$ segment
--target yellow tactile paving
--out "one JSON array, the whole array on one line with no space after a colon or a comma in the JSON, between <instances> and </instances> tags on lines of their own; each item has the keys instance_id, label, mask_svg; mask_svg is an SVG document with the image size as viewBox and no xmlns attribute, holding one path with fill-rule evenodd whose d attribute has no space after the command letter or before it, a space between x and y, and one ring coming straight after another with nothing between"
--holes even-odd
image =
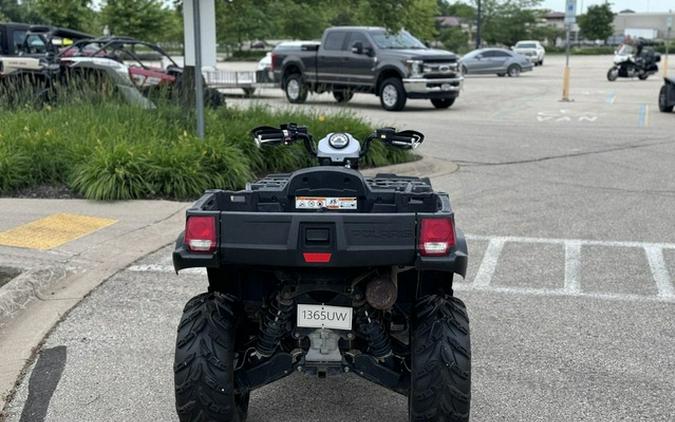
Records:
<instances>
[{"instance_id":1,"label":"yellow tactile paving","mask_svg":"<svg viewBox=\"0 0 675 422\"><path fill-rule=\"evenodd\" d=\"M73 240L80 238L100 229L115 224L117 220L65 213L59 213L45 217L0 233L0 245L43 250L55 248Z\"/></svg>"}]
</instances>

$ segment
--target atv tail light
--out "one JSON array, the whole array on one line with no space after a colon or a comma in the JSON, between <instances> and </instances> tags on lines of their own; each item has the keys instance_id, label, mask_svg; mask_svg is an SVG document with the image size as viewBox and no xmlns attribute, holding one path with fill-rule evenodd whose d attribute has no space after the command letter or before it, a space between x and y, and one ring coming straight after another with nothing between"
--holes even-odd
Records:
<instances>
[{"instance_id":1,"label":"atv tail light","mask_svg":"<svg viewBox=\"0 0 675 422\"><path fill-rule=\"evenodd\" d=\"M214 216L190 216L187 218L184 242L190 252L205 253L213 253L216 249L216 222Z\"/></svg>"},{"instance_id":2,"label":"atv tail light","mask_svg":"<svg viewBox=\"0 0 675 422\"><path fill-rule=\"evenodd\" d=\"M418 250L422 256L442 256L447 255L450 249L455 246L455 240L454 225L452 219L448 218L423 218L420 223L419 239Z\"/></svg>"},{"instance_id":3,"label":"atv tail light","mask_svg":"<svg viewBox=\"0 0 675 422\"><path fill-rule=\"evenodd\" d=\"M306 263L326 263L330 262L332 255L331 253L306 253L308 252L302 254Z\"/></svg>"}]
</instances>

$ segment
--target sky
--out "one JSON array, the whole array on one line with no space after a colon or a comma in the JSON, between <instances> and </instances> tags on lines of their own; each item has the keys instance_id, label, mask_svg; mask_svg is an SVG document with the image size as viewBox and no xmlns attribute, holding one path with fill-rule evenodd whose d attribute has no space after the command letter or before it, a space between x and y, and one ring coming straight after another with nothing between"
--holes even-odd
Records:
<instances>
[{"instance_id":1,"label":"sky","mask_svg":"<svg viewBox=\"0 0 675 422\"><path fill-rule=\"evenodd\" d=\"M668 12L671 8L675 13L675 0L615 0L611 1L613 11L618 12L625 9L630 9L639 12ZM564 11L565 7L565 0L544 0L541 7L557 11ZM596 4L604 4L605 0L577 0L577 7L578 13L583 13L588 6ZM583 6L583 11L581 10Z\"/></svg>"}]
</instances>

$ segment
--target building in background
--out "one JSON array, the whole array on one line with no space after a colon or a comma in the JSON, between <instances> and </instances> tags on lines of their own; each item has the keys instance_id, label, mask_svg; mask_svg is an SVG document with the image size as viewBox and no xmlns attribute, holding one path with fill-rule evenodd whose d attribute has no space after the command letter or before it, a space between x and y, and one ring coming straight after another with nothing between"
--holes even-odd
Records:
<instances>
[{"instance_id":1,"label":"building in background","mask_svg":"<svg viewBox=\"0 0 675 422\"><path fill-rule=\"evenodd\" d=\"M614 38L622 38L629 37L633 38L640 37L648 39L664 40L668 38L667 23L667 19L670 14L666 12L656 13L636 13L629 10L625 10L615 15L614 20ZM670 34L670 39L675 39L675 30Z\"/></svg>"}]
</instances>

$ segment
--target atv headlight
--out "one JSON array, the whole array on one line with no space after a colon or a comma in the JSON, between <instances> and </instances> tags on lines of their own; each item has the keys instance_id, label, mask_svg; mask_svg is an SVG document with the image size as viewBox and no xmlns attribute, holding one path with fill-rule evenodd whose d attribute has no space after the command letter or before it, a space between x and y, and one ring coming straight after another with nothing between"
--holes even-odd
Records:
<instances>
[{"instance_id":1,"label":"atv headlight","mask_svg":"<svg viewBox=\"0 0 675 422\"><path fill-rule=\"evenodd\" d=\"M410 72L410 77L415 78L417 78L422 77L423 73L423 61L421 60L407 60L406 62L408 65Z\"/></svg>"},{"instance_id":2,"label":"atv headlight","mask_svg":"<svg viewBox=\"0 0 675 422\"><path fill-rule=\"evenodd\" d=\"M329 137L328 142L330 146L336 149L342 149L348 146L350 141L348 136L343 133L334 133Z\"/></svg>"}]
</instances>

